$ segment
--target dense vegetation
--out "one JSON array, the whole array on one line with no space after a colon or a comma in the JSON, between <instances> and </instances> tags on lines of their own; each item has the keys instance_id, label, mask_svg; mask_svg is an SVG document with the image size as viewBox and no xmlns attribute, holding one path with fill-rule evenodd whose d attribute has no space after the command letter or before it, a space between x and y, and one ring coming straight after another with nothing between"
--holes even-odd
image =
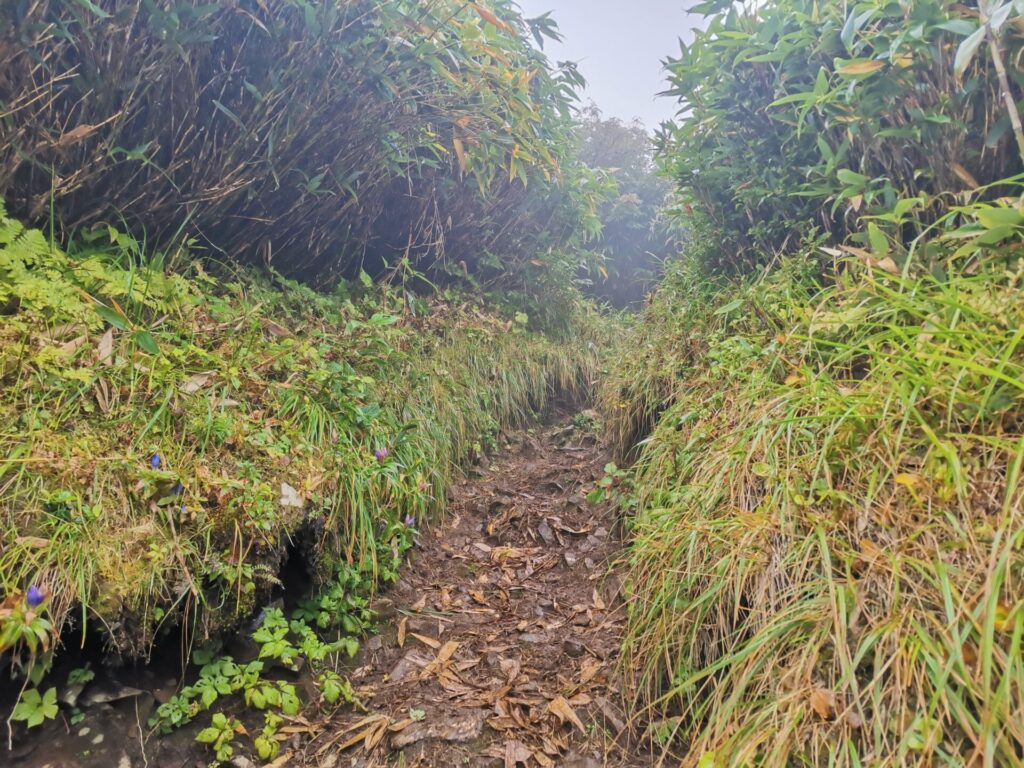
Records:
<instances>
[{"instance_id":1,"label":"dense vegetation","mask_svg":"<svg viewBox=\"0 0 1024 768\"><path fill-rule=\"evenodd\" d=\"M259 660L242 665L204 644L192 658L203 669L152 720L159 731L190 721L229 694L268 714L253 750L272 758L277 726L301 706L295 687L267 671L309 660L323 702L351 699L351 688L326 661L355 652L372 590L391 579L419 527L440 510L458 468L489 450L500 430L536 414L554 391L589 396L596 372L607 437L622 459L589 497L621 504L630 537L625 566L628 622L621 667L633 718L670 754L702 768L762 765L1020 766L1024 752L1024 300L1024 135L1017 102L1024 83L1024 9L1019 1L701 2L706 28L667 65L680 116L658 133L656 158L675 190L656 177L642 131L593 111L575 112L576 68L548 64L542 42L558 34L549 18L524 20L514 3L249 0L231 3L45 0L0 3L0 251L0 657L23 688L13 718L35 725L59 710L44 675L61 631L100 632L119 654L144 657L161 635L179 631L192 647L250 619L279 585L283 563L301 561L315 591L290 617L274 607L259 614ZM636 304L672 249L679 249L636 321L611 325L583 296ZM218 711L199 735L226 761L237 722Z\"/></svg>"},{"instance_id":2,"label":"dense vegetation","mask_svg":"<svg viewBox=\"0 0 1024 768\"><path fill-rule=\"evenodd\" d=\"M666 746L702 766L797 765L1019 765L1024 744L1024 602L1021 597L1024 485L1024 368L1021 239L1024 222L1019 171L1020 9L1014 3L982 3L980 8L936 0L844 4L773 0L761 4L703 3L708 27L669 67L682 116L659 137L661 160L677 180L696 238L659 288L635 333L628 336L603 393L613 441L637 462L632 473L610 483L634 515L628 556L630 615L625 667L636 674L633 701Z\"/></svg>"},{"instance_id":3,"label":"dense vegetation","mask_svg":"<svg viewBox=\"0 0 1024 768\"><path fill-rule=\"evenodd\" d=\"M548 18L525 21L511 4L280 0L233 3L46 0L0 5L0 359L0 663L23 691L11 717L32 726L58 714L54 688L44 678L59 644L98 634L122 658L146 658L160 637L181 638L203 671L153 718L161 731L186 722L231 693L268 715L254 748L264 759L278 747L273 732L300 704L294 685L268 674L271 666L295 667L300 657L315 667L321 700L332 704L352 694L335 670L371 620L366 600L391 579L417 531L442 509L454 473L492 448L499 431L542 411L552 392L583 396L589 390L602 321L581 299L579 277L596 254L578 247L598 232L599 178L572 154L575 68L552 68L537 45L557 32ZM279 609L260 612L260 660L240 666L208 644L251 619L281 589L282 567L296 565L313 586L309 601L287 617ZM221 760L230 756L234 720L220 711L201 734Z\"/></svg>"},{"instance_id":4,"label":"dense vegetation","mask_svg":"<svg viewBox=\"0 0 1024 768\"><path fill-rule=\"evenodd\" d=\"M574 68L553 69L530 41L557 34L547 18L524 22L512 3L406 2L276 0L225 4L170 0L149 3L52 1L5 4L0 43L0 99L4 140L0 146L0 191L13 215L41 225L53 218L64 232L74 232L103 220L160 244L187 236L239 262L270 264L284 275L323 281L337 275L427 272L432 279L473 281L536 292L556 283L547 273L571 272L569 246L595 228L596 181L569 153L572 91L581 82Z\"/></svg>"},{"instance_id":5,"label":"dense vegetation","mask_svg":"<svg viewBox=\"0 0 1024 768\"><path fill-rule=\"evenodd\" d=\"M678 251L679 225L667 207L671 182L656 172L650 135L638 120L628 124L617 118L603 116L597 106L589 105L577 118L580 162L600 173L609 187L598 211L601 233L586 246L600 253L603 258L590 260L598 274L589 274L591 294L618 307L629 306L636 308L661 276L664 263Z\"/></svg>"}]
</instances>

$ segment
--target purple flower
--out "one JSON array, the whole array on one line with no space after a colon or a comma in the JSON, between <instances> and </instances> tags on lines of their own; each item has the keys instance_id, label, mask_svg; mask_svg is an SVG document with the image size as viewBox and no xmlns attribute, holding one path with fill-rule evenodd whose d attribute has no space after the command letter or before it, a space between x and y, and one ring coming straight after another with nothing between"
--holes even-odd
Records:
<instances>
[{"instance_id":1,"label":"purple flower","mask_svg":"<svg viewBox=\"0 0 1024 768\"><path fill-rule=\"evenodd\" d=\"M411 515L406 515L403 521L405 526L410 528L414 528L416 523L415 516Z\"/></svg>"},{"instance_id":2,"label":"purple flower","mask_svg":"<svg viewBox=\"0 0 1024 768\"><path fill-rule=\"evenodd\" d=\"M385 447L379 447L375 449L374 454L375 457L378 462L382 462L388 457L389 453L388 449Z\"/></svg>"},{"instance_id":3,"label":"purple flower","mask_svg":"<svg viewBox=\"0 0 1024 768\"><path fill-rule=\"evenodd\" d=\"M37 608L46 598L45 593L34 584L29 587L27 593L26 602L30 608Z\"/></svg>"},{"instance_id":4,"label":"purple flower","mask_svg":"<svg viewBox=\"0 0 1024 768\"><path fill-rule=\"evenodd\" d=\"M161 457L159 453L154 453L150 460L150 464L152 469L158 469L161 465Z\"/></svg>"},{"instance_id":5,"label":"purple flower","mask_svg":"<svg viewBox=\"0 0 1024 768\"><path fill-rule=\"evenodd\" d=\"M170 495L175 496L182 494L184 490L184 487L182 483L178 482L170 489Z\"/></svg>"}]
</instances>

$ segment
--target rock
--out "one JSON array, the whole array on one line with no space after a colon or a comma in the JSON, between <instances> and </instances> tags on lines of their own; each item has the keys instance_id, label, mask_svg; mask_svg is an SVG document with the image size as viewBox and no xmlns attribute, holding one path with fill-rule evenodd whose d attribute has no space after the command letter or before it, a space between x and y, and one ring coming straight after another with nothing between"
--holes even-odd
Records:
<instances>
[{"instance_id":1,"label":"rock","mask_svg":"<svg viewBox=\"0 0 1024 768\"><path fill-rule=\"evenodd\" d=\"M90 687L87 693L80 698L83 707L89 707L112 702L141 695L145 692L133 687L120 685L114 682L107 681Z\"/></svg>"},{"instance_id":2,"label":"rock","mask_svg":"<svg viewBox=\"0 0 1024 768\"><path fill-rule=\"evenodd\" d=\"M380 635L373 635L365 641L364 646L368 651L376 651L382 649L383 642Z\"/></svg>"},{"instance_id":3,"label":"rock","mask_svg":"<svg viewBox=\"0 0 1024 768\"><path fill-rule=\"evenodd\" d=\"M468 742L480 736L486 714L484 710L472 710L461 714L454 715L434 714L423 721L415 722L393 736L391 740L392 749L400 749L424 740L440 740L454 742Z\"/></svg>"},{"instance_id":4,"label":"rock","mask_svg":"<svg viewBox=\"0 0 1024 768\"><path fill-rule=\"evenodd\" d=\"M573 552L566 551L563 555L566 565L572 568L577 564L578 560L578 556Z\"/></svg>"},{"instance_id":5,"label":"rock","mask_svg":"<svg viewBox=\"0 0 1024 768\"><path fill-rule=\"evenodd\" d=\"M548 642L548 638L546 634L524 633L519 636L519 639L523 642L533 644L542 644Z\"/></svg>"},{"instance_id":6,"label":"rock","mask_svg":"<svg viewBox=\"0 0 1024 768\"><path fill-rule=\"evenodd\" d=\"M242 755L239 755L232 758L229 764L235 768L257 768L256 764L246 756Z\"/></svg>"},{"instance_id":7,"label":"rock","mask_svg":"<svg viewBox=\"0 0 1024 768\"><path fill-rule=\"evenodd\" d=\"M574 752L570 752L563 760L561 764L563 768L601 768L601 763L589 756L584 755L580 755Z\"/></svg>"},{"instance_id":8,"label":"rock","mask_svg":"<svg viewBox=\"0 0 1024 768\"><path fill-rule=\"evenodd\" d=\"M582 643L580 643L576 638L567 638L563 643L563 651L569 656L573 658L578 658L584 655L586 651Z\"/></svg>"},{"instance_id":9,"label":"rock","mask_svg":"<svg viewBox=\"0 0 1024 768\"><path fill-rule=\"evenodd\" d=\"M537 532L545 544L550 546L555 543L556 539L552 530L546 519L542 519L537 528Z\"/></svg>"},{"instance_id":10,"label":"rock","mask_svg":"<svg viewBox=\"0 0 1024 768\"><path fill-rule=\"evenodd\" d=\"M400 682L421 669L429 663L430 659L426 657L419 650L413 649L405 654L395 665L389 673L390 680L394 682Z\"/></svg>"}]
</instances>

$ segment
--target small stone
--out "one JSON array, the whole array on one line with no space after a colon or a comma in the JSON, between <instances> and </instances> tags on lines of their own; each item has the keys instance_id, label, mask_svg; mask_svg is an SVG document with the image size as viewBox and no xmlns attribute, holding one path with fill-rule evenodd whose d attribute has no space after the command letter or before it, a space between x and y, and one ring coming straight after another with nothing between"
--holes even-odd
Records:
<instances>
[{"instance_id":1,"label":"small stone","mask_svg":"<svg viewBox=\"0 0 1024 768\"><path fill-rule=\"evenodd\" d=\"M376 651L381 649L383 643L380 635L373 635L365 641L365 648L369 651Z\"/></svg>"},{"instance_id":2,"label":"small stone","mask_svg":"<svg viewBox=\"0 0 1024 768\"><path fill-rule=\"evenodd\" d=\"M393 736L391 740L392 749L400 749L420 741L434 739L453 742L468 742L480 736L487 712L480 710L474 710L464 714L433 717L428 716L426 720L415 722Z\"/></svg>"},{"instance_id":3,"label":"small stone","mask_svg":"<svg viewBox=\"0 0 1024 768\"><path fill-rule=\"evenodd\" d=\"M585 649L582 643L573 638L568 638L563 643L563 651L569 656L573 658L578 658L584 655Z\"/></svg>"},{"instance_id":4,"label":"small stone","mask_svg":"<svg viewBox=\"0 0 1024 768\"><path fill-rule=\"evenodd\" d=\"M92 744L97 745L101 744L104 740L104 734L98 733L91 741Z\"/></svg>"},{"instance_id":5,"label":"small stone","mask_svg":"<svg viewBox=\"0 0 1024 768\"><path fill-rule=\"evenodd\" d=\"M550 546L555 542L555 537L551 528L546 520L542 520L537 527L537 531L544 543Z\"/></svg>"},{"instance_id":6,"label":"small stone","mask_svg":"<svg viewBox=\"0 0 1024 768\"><path fill-rule=\"evenodd\" d=\"M533 644L542 644L547 642L548 638L546 634L524 633L520 635L520 640L523 642Z\"/></svg>"},{"instance_id":7,"label":"small stone","mask_svg":"<svg viewBox=\"0 0 1024 768\"><path fill-rule=\"evenodd\" d=\"M566 565L570 567L570 568L575 567L578 561L578 556L573 552L566 551L563 555Z\"/></svg>"},{"instance_id":8,"label":"small stone","mask_svg":"<svg viewBox=\"0 0 1024 768\"><path fill-rule=\"evenodd\" d=\"M594 569L596 564L594 560L588 557L584 559L584 564L587 569Z\"/></svg>"}]
</instances>

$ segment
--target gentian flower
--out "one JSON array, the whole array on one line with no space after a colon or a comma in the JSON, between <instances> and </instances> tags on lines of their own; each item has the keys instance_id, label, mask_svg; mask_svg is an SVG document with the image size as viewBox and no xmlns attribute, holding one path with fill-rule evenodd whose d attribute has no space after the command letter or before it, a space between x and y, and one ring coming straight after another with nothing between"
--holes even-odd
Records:
<instances>
[{"instance_id":1,"label":"gentian flower","mask_svg":"<svg viewBox=\"0 0 1024 768\"><path fill-rule=\"evenodd\" d=\"M170 489L170 495L175 496L182 494L184 490L184 487L182 483L178 482Z\"/></svg>"},{"instance_id":2,"label":"gentian flower","mask_svg":"<svg viewBox=\"0 0 1024 768\"><path fill-rule=\"evenodd\" d=\"M44 592L35 585L34 584L29 587L27 592L26 601L30 608L37 608L46 598Z\"/></svg>"},{"instance_id":3,"label":"gentian flower","mask_svg":"<svg viewBox=\"0 0 1024 768\"><path fill-rule=\"evenodd\" d=\"M150 460L150 464L152 469L158 469L161 465L161 457L159 453L154 453Z\"/></svg>"},{"instance_id":4,"label":"gentian flower","mask_svg":"<svg viewBox=\"0 0 1024 768\"><path fill-rule=\"evenodd\" d=\"M377 447L374 452L375 457L378 462L382 462L386 459L389 454L387 447Z\"/></svg>"},{"instance_id":5,"label":"gentian flower","mask_svg":"<svg viewBox=\"0 0 1024 768\"><path fill-rule=\"evenodd\" d=\"M405 516L403 522L406 527L413 528L415 527L416 521L415 516L410 514Z\"/></svg>"}]
</instances>

